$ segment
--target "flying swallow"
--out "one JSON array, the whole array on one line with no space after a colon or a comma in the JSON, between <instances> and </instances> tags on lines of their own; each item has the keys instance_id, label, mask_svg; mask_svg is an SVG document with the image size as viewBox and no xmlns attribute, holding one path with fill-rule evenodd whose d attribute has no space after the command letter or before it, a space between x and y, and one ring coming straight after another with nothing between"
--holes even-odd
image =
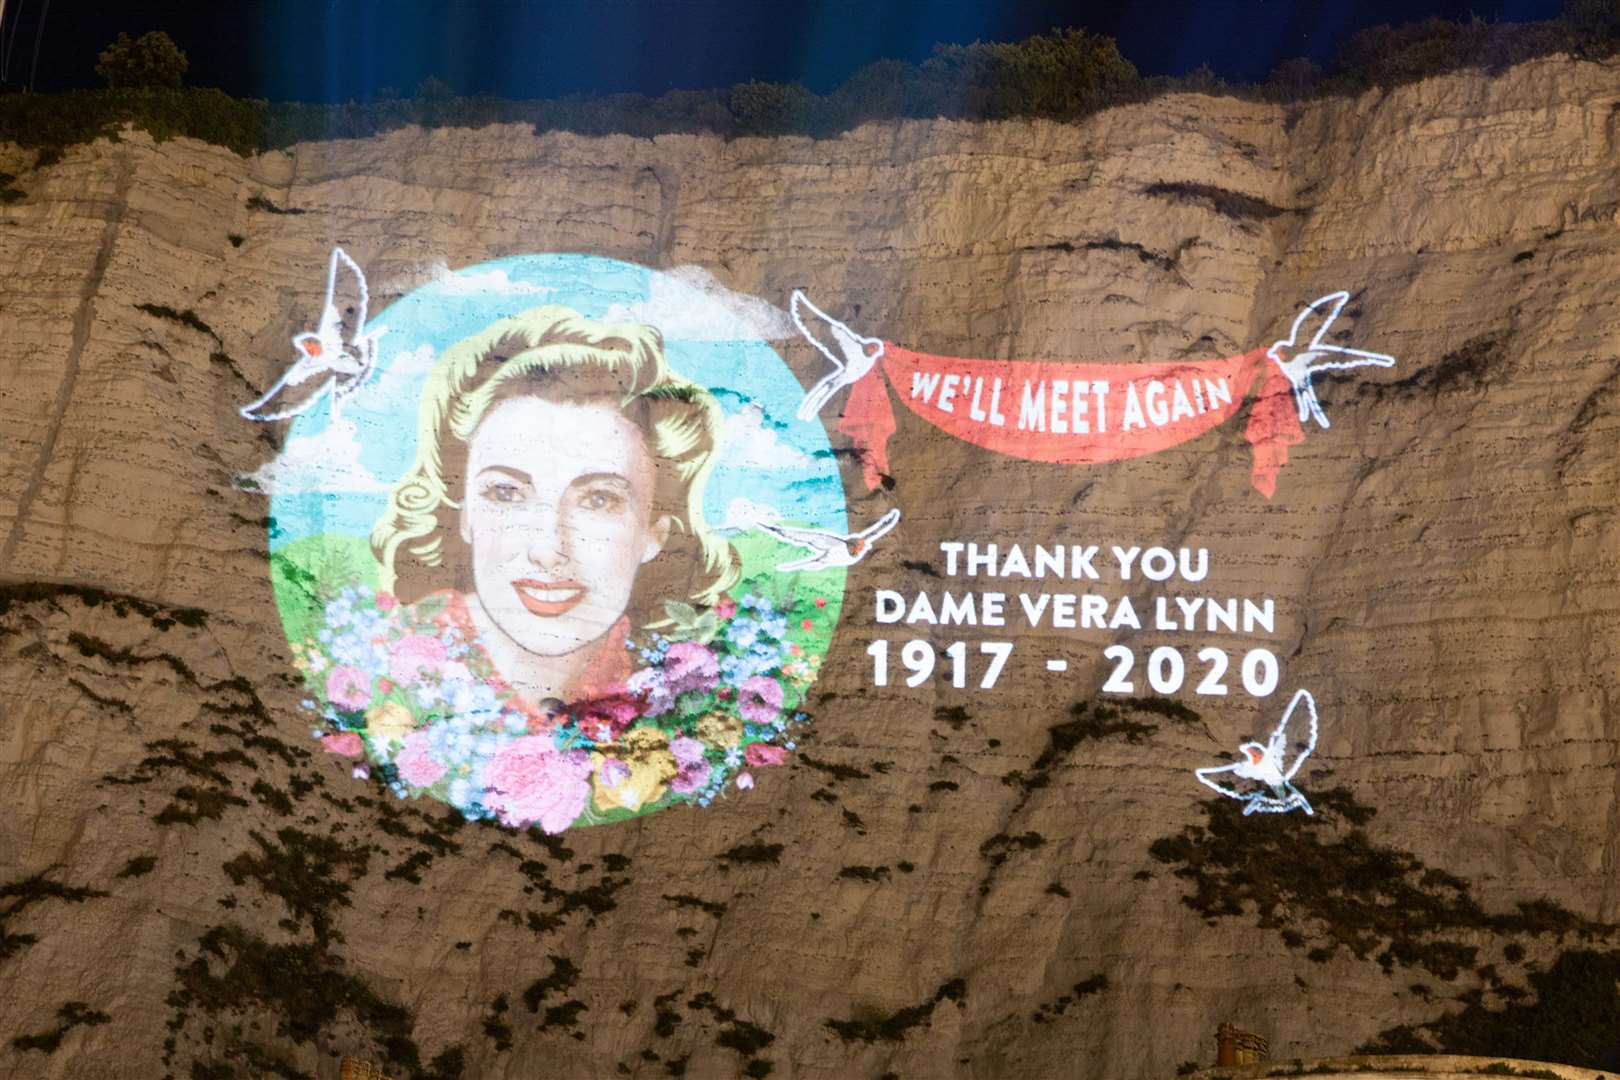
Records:
<instances>
[{"instance_id":1,"label":"flying swallow","mask_svg":"<svg viewBox=\"0 0 1620 1080\"><path fill-rule=\"evenodd\" d=\"M1393 367L1397 361L1393 356L1324 343L1325 336L1349 298L1349 292L1339 291L1321 297L1307 305L1295 319L1288 338L1275 342L1266 352L1291 381L1301 424L1313 416L1323 429L1331 426L1316 396L1311 380L1316 373L1327 370L1342 370L1364 366ZM1353 359L1332 359L1315 362L1322 356L1339 356Z\"/></svg>"},{"instance_id":2,"label":"flying swallow","mask_svg":"<svg viewBox=\"0 0 1620 1080\"><path fill-rule=\"evenodd\" d=\"M757 527L776 538L810 552L807 557L778 566L777 571L816 570L851 566L858 562L870 551L872 542L894 528L901 516L899 509L891 509L866 529L851 535L843 535L824 530L760 523Z\"/></svg>"},{"instance_id":3,"label":"flying swallow","mask_svg":"<svg viewBox=\"0 0 1620 1080\"><path fill-rule=\"evenodd\" d=\"M840 390L855 383L870 372L885 350L881 339L858 335L846 325L832 318L811 303L799 289L791 295L790 314L800 332L836 368L810 388L796 411L799 420L810 420ZM807 319L815 328L807 326Z\"/></svg>"},{"instance_id":4,"label":"flying swallow","mask_svg":"<svg viewBox=\"0 0 1620 1080\"><path fill-rule=\"evenodd\" d=\"M368 331L365 326L369 296L364 274L348 254L335 246L330 261L325 300L316 331L298 334L291 340L297 354L295 362L260 399L239 409L244 418L257 421L278 421L306 412L329 390L334 416L343 400L359 389L375 364L378 338L386 331ZM353 302L340 311L337 300L340 262L344 271L344 290L354 289Z\"/></svg>"},{"instance_id":5,"label":"flying swallow","mask_svg":"<svg viewBox=\"0 0 1620 1080\"><path fill-rule=\"evenodd\" d=\"M1312 696L1306 689L1299 689L1277 727L1265 744L1246 742L1239 746L1239 760L1223 766L1197 769L1195 774L1199 781L1222 795L1245 802L1244 815L1260 812L1282 813L1301 808L1308 816L1314 814L1310 803L1292 783L1293 778L1316 745L1318 734L1317 710ZM1286 763L1291 724L1296 710L1303 701L1308 719L1309 735L1304 746L1290 764ZM1226 773L1262 785L1245 791L1216 782L1212 777Z\"/></svg>"}]
</instances>

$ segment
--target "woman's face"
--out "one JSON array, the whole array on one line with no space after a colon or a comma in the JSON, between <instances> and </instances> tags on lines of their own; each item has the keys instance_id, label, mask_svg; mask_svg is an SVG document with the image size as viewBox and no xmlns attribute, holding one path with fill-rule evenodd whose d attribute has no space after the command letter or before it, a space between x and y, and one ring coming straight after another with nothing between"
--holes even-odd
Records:
<instances>
[{"instance_id":1,"label":"woman's face","mask_svg":"<svg viewBox=\"0 0 1620 1080\"><path fill-rule=\"evenodd\" d=\"M672 524L667 514L654 518L655 467L643 433L611 403L567 403L520 396L497 404L480 422L469 441L467 484L459 531L470 548L475 590L486 613L505 634L527 651L546 656L565 656L601 638L626 611L639 567L660 553Z\"/></svg>"}]
</instances>

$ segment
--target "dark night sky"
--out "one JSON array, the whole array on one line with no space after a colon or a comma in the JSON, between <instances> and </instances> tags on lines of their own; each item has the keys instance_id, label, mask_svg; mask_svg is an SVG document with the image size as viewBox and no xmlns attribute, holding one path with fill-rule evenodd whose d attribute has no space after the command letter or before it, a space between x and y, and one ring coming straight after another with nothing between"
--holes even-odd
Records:
<instances>
[{"instance_id":1,"label":"dark night sky","mask_svg":"<svg viewBox=\"0 0 1620 1080\"><path fill-rule=\"evenodd\" d=\"M119 31L166 30L190 55L189 85L219 86L236 95L327 101L367 97L386 85L408 91L429 74L447 80L455 91L529 98L577 93L711 88L753 79L801 82L824 93L865 63L882 58L924 60L936 41L1012 40L1065 24L1110 34L1144 74L1182 74L1205 62L1230 81L1258 81L1282 59L1303 55L1325 63L1343 38L1363 27L1432 15L1518 21L1554 17L1560 0L1390 0L1332 3L1321 0L1144 0L1091 4L1040 0L516 0L5 0L10 82L27 82L40 15L46 15L35 86L41 91L96 85L95 54Z\"/></svg>"}]
</instances>

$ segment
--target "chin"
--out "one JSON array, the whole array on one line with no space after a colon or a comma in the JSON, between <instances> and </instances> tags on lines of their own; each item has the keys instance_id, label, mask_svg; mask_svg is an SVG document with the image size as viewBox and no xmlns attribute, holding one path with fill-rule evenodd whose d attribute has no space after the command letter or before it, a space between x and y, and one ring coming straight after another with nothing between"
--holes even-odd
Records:
<instances>
[{"instance_id":1,"label":"chin","mask_svg":"<svg viewBox=\"0 0 1620 1080\"><path fill-rule=\"evenodd\" d=\"M502 613L505 617L497 620L497 624L517 644L526 651L535 655L555 658L569 655L598 643L607 632L608 627L581 625L575 620L559 621L544 621L525 610Z\"/></svg>"}]
</instances>

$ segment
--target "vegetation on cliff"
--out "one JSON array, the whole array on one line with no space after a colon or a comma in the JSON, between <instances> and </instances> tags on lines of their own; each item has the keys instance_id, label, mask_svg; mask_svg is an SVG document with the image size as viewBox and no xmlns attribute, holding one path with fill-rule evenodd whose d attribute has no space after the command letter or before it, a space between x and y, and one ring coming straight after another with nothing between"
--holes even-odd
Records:
<instances>
[{"instance_id":1,"label":"vegetation on cliff","mask_svg":"<svg viewBox=\"0 0 1620 1080\"><path fill-rule=\"evenodd\" d=\"M1017 42L938 46L921 65L886 59L866 66L828 94L816 94L799 84L751 82L713 90L674 90L656 98L635 94L613 94L534 101L455 96L443 81L429 78L409 98L387 88L368 101L327 105L236 99L216 89L178 87L185 60L144 39L115 43L101 59L111 73L107 90L0 96L0 138L40 150L48 163L66 147L117 134L127 123L160 139L186 135L245 155L308 140L361 138L413 124L434 128L523 122L536 130L637 136L705 132L731 137L758 135L832 136L866 122L908 118L1077 120L1103 109L1182 90L1288 102L1389 88L1461 68L1495 71L1534 57L1558 54L1598 60L1620 52L1620 7L1611 0L1569 0L1560 18L1528 23L1428 20L1397 26L1379 25L1350 36L1325 70L1305 59L1286 61L1260 86L1227 85L1206 67L1181 78L1143 77L1109 37L1077 29L1058 29Z\"/></svg>"}]
</instances>

